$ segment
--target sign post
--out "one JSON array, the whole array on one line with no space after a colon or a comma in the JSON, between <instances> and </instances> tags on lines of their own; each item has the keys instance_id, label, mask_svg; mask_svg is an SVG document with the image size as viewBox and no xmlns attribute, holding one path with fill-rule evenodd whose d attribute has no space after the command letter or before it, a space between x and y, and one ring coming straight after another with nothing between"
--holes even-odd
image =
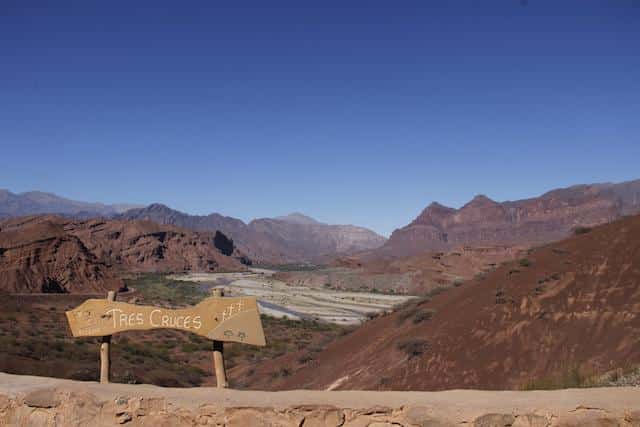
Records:
<instances>
[{"instance_id":1,"label":"sign post","mask_svg":"<svg viewBox=\"0 0 640 427\"><path fill-rule=\"evenodd\" d=\"M111 335L106 335L102 337L102 341L100 349L100 358L101 362L100 367L100 383L104 384L109 383L110 379L110 349ZM112 291L109 291L107 297L107 301L115 301L116 292Z\"/></svg>"},{"instance_id":2,"label":"sign post","mask_svg":"<svg viewBox=\"0 0 640 427\"><path fill-rule=\"evenodd\" d=\"M120 332L133 330L174 329L184 330L213 340L213 358L218 388L228 387L224 365L223 350L224 342L234 342L262 346L266 345L256 297L242 297L222 298L222 290L214 290L214 295L191 307L179 309L167 309L159 307L136 305L115 301L115 292L109 292L107 299L89 299L74 309L66 312L67 319L74 337L103 336L100 353L101 360L100 383L109 383L110 361L110 347L111 335Z\"/></svg>"},{"instance_id":3,"label":"sign post","mask_svg":"<svg viewBox=\"0 0 640 427\"><path fill-rule=\"evenodd\" d=\"M226 371L224 361L224 342L217 340L213 340L213 355L214 369L216 377L217 387L220 388L228 388L228 383L226 377ZM213 293L214 297L218 298L222 298L224 294L223 290L219 288L214 288Z\"/></svg>"}]
</instances>

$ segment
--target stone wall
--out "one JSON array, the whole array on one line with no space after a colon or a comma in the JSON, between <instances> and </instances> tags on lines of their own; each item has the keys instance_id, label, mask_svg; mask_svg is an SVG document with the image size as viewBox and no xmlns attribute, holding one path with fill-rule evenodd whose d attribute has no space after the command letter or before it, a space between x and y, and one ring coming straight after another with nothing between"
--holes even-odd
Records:
<instances>
[{"instance_id":1,"label":"stone wall","mask_svg":"<svg viewBox=\"0 0 640 427\"><path fill-rule=\"evenodd\" d=\"M94 427L120 425L133 426L286 426L305 427L324 426L365 427L404 426L439 427L453 426L504 427L585 426L640 426L640 388L569 390L549 392L503 392L457 391L433 393L425 392L321 392L305 391L283 392L258 392L209 389L166 389L158 387L114 384L104 385L34 377L26 377L0 374L0 426L89 426Z\"/></svg>"}]
</instances>

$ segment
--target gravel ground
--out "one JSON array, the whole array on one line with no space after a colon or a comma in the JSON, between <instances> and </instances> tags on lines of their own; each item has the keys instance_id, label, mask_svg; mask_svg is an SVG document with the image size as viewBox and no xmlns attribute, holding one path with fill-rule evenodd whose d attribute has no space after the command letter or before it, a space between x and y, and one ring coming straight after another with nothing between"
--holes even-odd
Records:
<instances>
[{"instance_id":1,"label":"gravel ground","mask_svg":"<svg viewBox=\"0 0 640 427\"><path fill-rule=\"evenodd\" d=\"M304 286L294 286L272 278L273 271L261 269L249 272L233 273L197 273L174 275L173 279L203 283L209 286L223 286L228 295L247 295L257 297L261 305L261 311L266 314L278 317L288 317L293 319L306 318L316 319L332 323L348 325L361 323L370 314L388 310L414 297L362 292L346 292L312 288Z\"/></svg>"}]
</instances>

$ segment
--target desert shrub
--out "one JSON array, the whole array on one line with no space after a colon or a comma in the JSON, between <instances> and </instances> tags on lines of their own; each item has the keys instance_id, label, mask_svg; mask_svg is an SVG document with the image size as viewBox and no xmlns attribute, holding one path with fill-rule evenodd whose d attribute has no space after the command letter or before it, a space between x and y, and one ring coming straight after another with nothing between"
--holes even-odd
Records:
<instances>
[{"instance_id":1,"label":"desert shrub","mask_svg":"<svg viewBox=\"0 0 640 427\"><path fill-rule=\"evenodd\" d=\"M372 320L379 316L377 312L367 312L365 315L368 320Z\"/></svg>"},{"instance_id":2,"label":"desert shrub","mask_svg":"<svg viewBox=\"0 0 640 427\"><path fill-rule=\"evenodd\" d=\"M486 278L486 272L479 272L475 274L474 277L477 280L482 280Z\"/></svg>"},{"instance_id":3,"label":"desert shrub","mask_svg":"<svg viewBox=\"0 0 640 427\"><path fill-rule=\"evenodd\" d=\"M70 378L77 381L99 381L99 372L97 368L84 368L71 373Z\"/></svg>"},{"instance_id":4,"label":"desert shrub","mask_svg":"<svg viewBox=\"0 0 640 427\"><path fill-rule=\"evenodd\" d=\"M271 372L270 376L274 379L278 378L279 377L287 377L291 375L291 371L286 367L283 367L278 370L273 372Z\"/></svg>"},{"instance_id":5,"label":"desert shrub","mask_svg":"<svg viewBox=\"0 0 640 427\"><path fill-rule=\"evenodd\" d=\"M586 387L590 386L590 379L582 374L578 366L570 366L559 373L540 378L532 379L522 386L522 390L548 390Z\"/></svg>"},{"instance_id":6,"label":"desert shrub","mask_svg":"<svg viewBox=\"0 0 640 427\"><path fill-rule=\"evenodd\" d=\"M431 297L436 296L445 292L446 292L447 288L442 286L438 286L434 288L427 294Z\"/></svg>"},{"instance_id":7,"label":"desert shrub","mask_svg":"<svg viewBox=\"0 0 640 427\"><path fill-rule=\"evenodd\" d=\"M398 312L398 314L396 320L396 324L399 325L403 324L406 320L414 316L415 316L419 309L420 308L416 305L411 305Z\"/></svg>"},{"instance_id":8,"label":"desert shrub","mask_svg":"<svg viewBox=\"0 0 640 427\"><path fill-rule=\"evenodd\" d=\"M301 364L305 364L313 360L313 358L311 354L307 353L302 355L298 358L298 362Z\"/></svg>"},{"instance_id":9,"label":"desert shrub","mask_svg":"<svg viewBox=\"0 0 640 427\"><path fill-rule=\"evenodd\" d=\"M588 233L592 230L590 227L580 226L576 227L573 229L575 235L587 234Z\"/></svg>"},{"instance_id":10,"label":"desert shrub","mask_svg":"<svg viewBox=\"0 0 640 427\"><path fill-rule=\"evenodd\" d=\"M183 345L182 343L181 350L185 353L192 353L200 350L199 346L197 344L191 343L184 343Z\"/></svg>"},{"instance_id":11,"label":"desert shrub","mask_svg":"<svg viewBox=\"0 0 640 427\"><path fill-rule=\"evenodd\" d=\"M529 267L531 264L530 260L526 258L523 258L519 260L519 265L523 267Z\"/></svg>"},{"instance_id":12,"label":"desert shrub","mask_svg":"<svg viewBox=\"0 0 640 427\"><path fill-rule=\"evenodd\" d=\"M413 316L413 323L415 324L422 323L420 322L431 320L431 319L435 313L435 310L431 309L419 309Z\"/></svg>"},{"instance_id":13,"label":"desert shrub","mask_svg":"<svg viewBox=\"0 0 640 427\"><path fill-rule=\"evenodd\" d=\"M402 341L397 344L397 349L406 353L409 359L415 358L420 356L426 352L429 346L428 341L420 339L411 339Z\"/></svg>"},{"instance_id":14,"label":"desert shrub","mask_svg":"<svg viewBox=\"0 0 640 427\"><path fill-rule=\"evenodd\" d=\"M381 377L379 381L379 385L382 386L386 386L390 384L391 383L391 379L387 377Z\"/></svg>"},{"instance_id":15,"label":"desert shrub","mask_svg":"<svg viewBox=\"0 0 640 427\"><path fill-rule=\"evenodd\" d=\"M394 308L394 312L397 313L396 322L397 325L400 325L410 318L415 317L418 312L422 310L420 307L422 304L430 301L432 297L426 296L419 298L411 299L399 305Z\"/></svg>"},{"instance_id":16,"label":"desert shrub","mask_svg":"<svg viewBox=\"0 0 640 427\"><path fill-rule=\"evenodd\" d=\"M462 285L464 283L464 279L460 277L456 277L452 282L452 284L454 287L458 287Z\"/></svg>"}]
</instances>

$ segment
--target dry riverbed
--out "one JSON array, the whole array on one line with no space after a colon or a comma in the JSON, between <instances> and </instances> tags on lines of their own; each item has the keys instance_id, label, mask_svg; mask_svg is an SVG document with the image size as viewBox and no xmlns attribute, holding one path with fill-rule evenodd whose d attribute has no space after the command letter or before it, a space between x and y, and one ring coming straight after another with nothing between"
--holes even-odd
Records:
<instances>
[{"instance_id":1,"label":"dry riverbed","mask_svg":"<svg viewBox=\"0 0 640 427\"><path fill-rule=\"evenodd\" d=\"M227 295L243 295L258 297L261 313L277 317L286 317L297 320L302 318L315 319L327 322L346 325L353 324L358 324L365 320L368 314L389 310L413 297L402 295L388 295L364 292L345 292L326 289L320 289L288 284L273 278L274 271L262 269L253 269L249 272L229 273L192 273L173 275L171 279L202 283L212 287L224 287Z\"/></svg>"}]
</instances>

